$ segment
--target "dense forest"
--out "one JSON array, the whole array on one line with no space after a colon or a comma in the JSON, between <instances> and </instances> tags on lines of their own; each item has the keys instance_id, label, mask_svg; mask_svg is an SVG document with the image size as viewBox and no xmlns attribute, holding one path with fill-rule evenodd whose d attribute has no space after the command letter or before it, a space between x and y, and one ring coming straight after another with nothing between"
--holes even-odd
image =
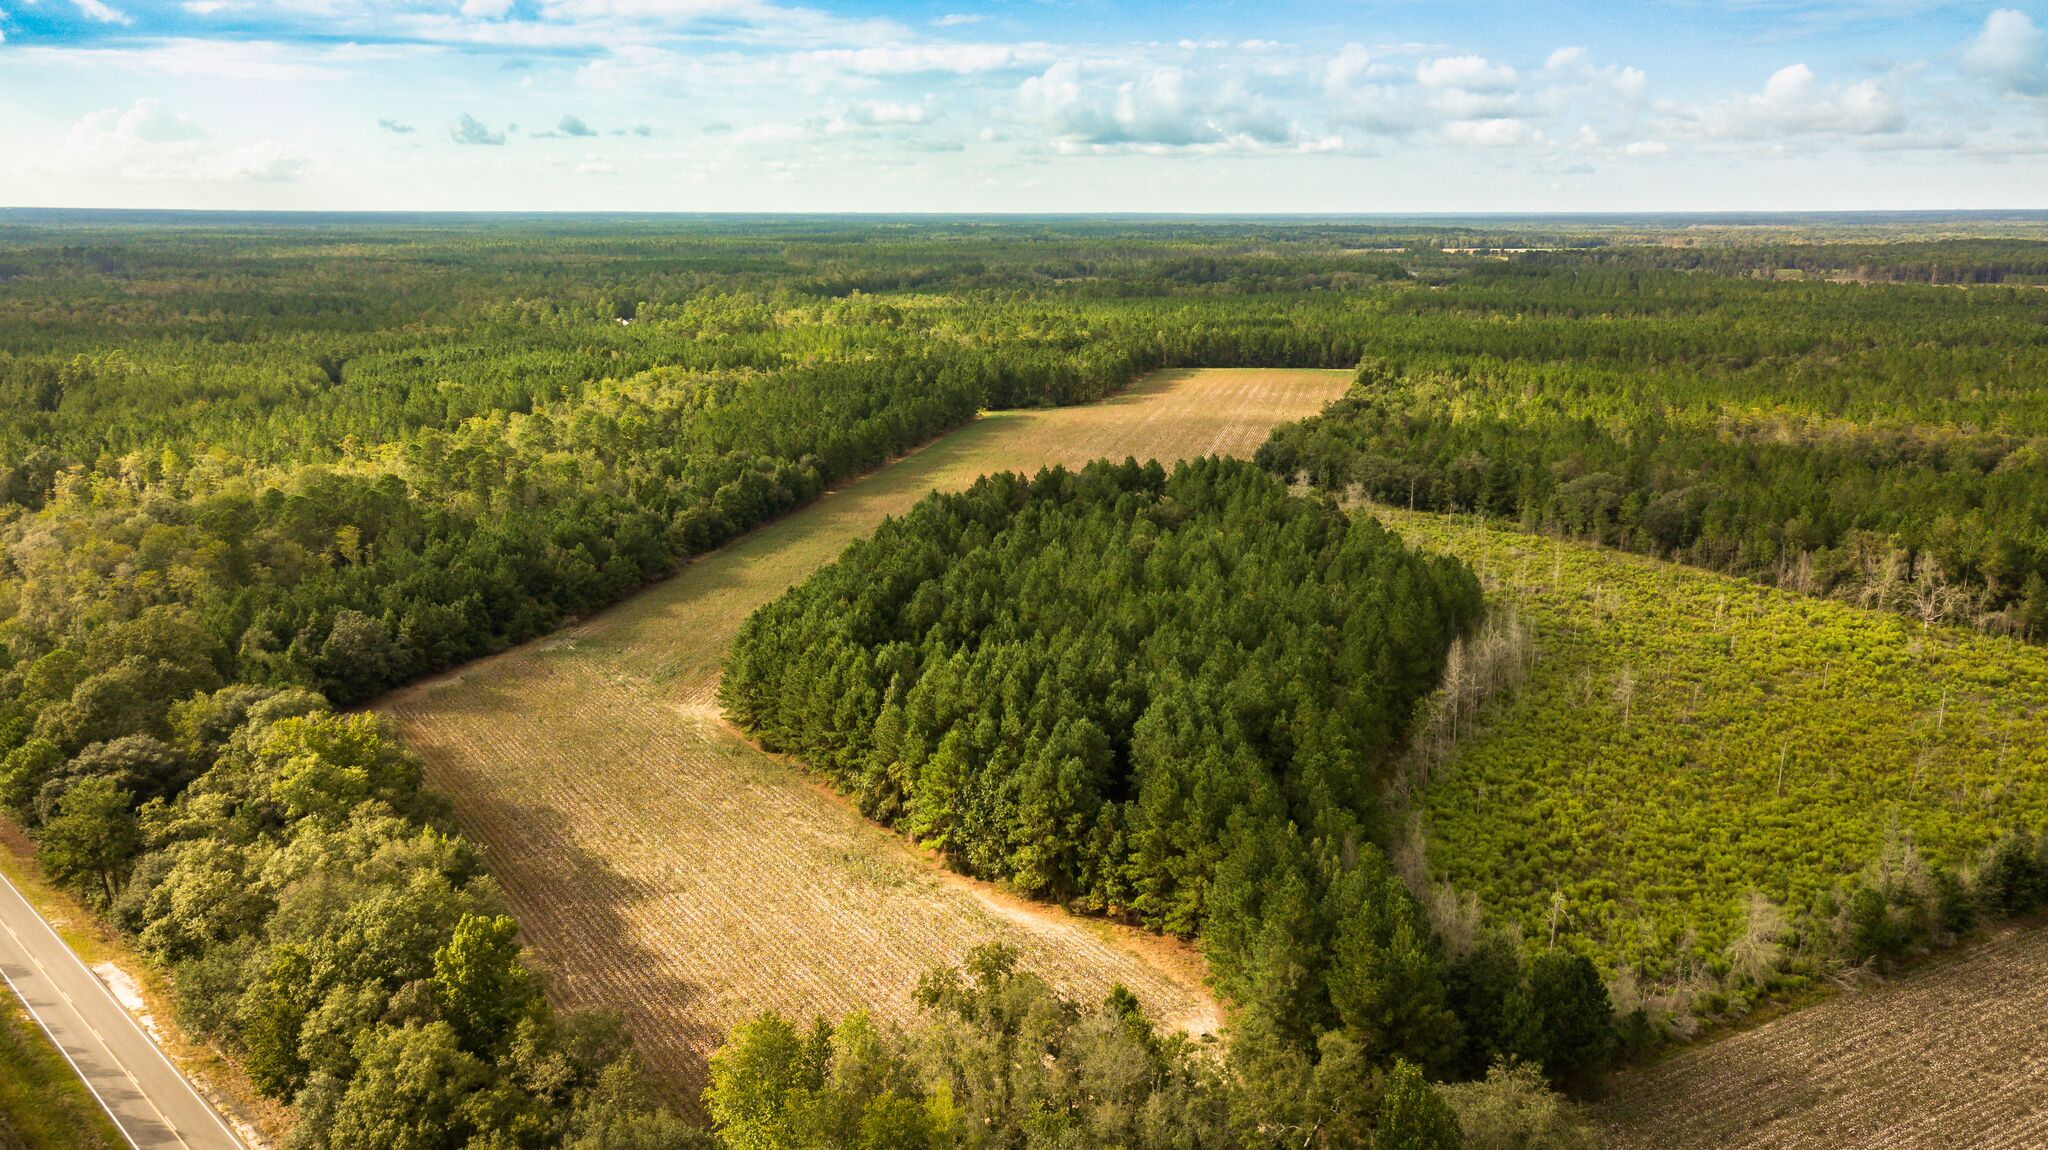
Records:
<instances>
[{"instance_id":1,"label":"dense forest","mask_svg":"<svg viewBox=\"0 0 2048 1150\"><path fill-rule=\"evenodd\" d=\"M2043 638L2042 368L2048 297L2031 288L2048 246L2033 238L1887 240L1825 222L1757 244L1733 228L1644 243L1653 225L894 221L196 220L0 219L0 803L32 834L45 869L100 909L173 977L182 1020L300 1114L295 1146L664 1145L695 1137L656 1105L615 1025L548 1011L489 876L384 729L332 709L549 630L991 407L1088 402L1164 365L1363 366L1357 395L1268 449L1271 469L1421 507L1471 509L1939 619ZM1299 1093L1346 1040L1375 1074L1477 1075L1510 1054L1568 1073L1548 1011L1592 1013L1584 966L1502 944L1443 953L1375 850L1371 788L1450 636L1473 615L1469 583L1242 470L1212 463L1175 476L1142 468L989 484L975 545L904 557L905 568L1069 622L1072 665L974 662L997 605L906 599L908 632L879 664L859 629L802 665L868 683L825 704L819 680L793 682L754 721L844 781L874 813L943 845L965 868L1204 940L1246 1016L1242 1073ZM1264 602L1290 630L1205 633L1143 594L1174 586L1144 555L1206 556L1205 594L1238 595L1231 573L1300 579ZM1012 529L1009 500L1046 539L1124 557L1100 586L1018 553L1019 585L973 550ZM1396 607L1383 634L1348 622L1310 587ZM1138 619L1186 642L1125 674ZM1292 655L1293 680L1263 679L1223 643ZM1089 704L1035 710L1040 679ZM1332 684L1315 659L1352 659L1360 673ZM1225 523L1240 513L1270 516L1275 538ZM969 772L997 749L1012 774ZM1581 1034L1591 1064L1610 1038Z\"/></svg>"}]
</instances>

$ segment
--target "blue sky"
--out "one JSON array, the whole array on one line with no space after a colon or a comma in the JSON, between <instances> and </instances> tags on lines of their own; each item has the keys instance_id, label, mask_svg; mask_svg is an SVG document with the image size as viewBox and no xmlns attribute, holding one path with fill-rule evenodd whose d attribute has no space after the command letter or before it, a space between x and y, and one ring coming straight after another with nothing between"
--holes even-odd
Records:
<instances>
[{"instance_id":1,"label":"blue sky","mask_svg":"<svg viewBox=\"0 0 2048 1150\"><path fill-rule=\"evenodd\" d=\"M391 209L1402 212L2048 207L2048 5L1951 4L1909 0L1695 0L1589 5L1363 0L1293 4L979 0L900 4L724 0L0 0L0 203L11 205Z\"/></svg>"}]
</instances>

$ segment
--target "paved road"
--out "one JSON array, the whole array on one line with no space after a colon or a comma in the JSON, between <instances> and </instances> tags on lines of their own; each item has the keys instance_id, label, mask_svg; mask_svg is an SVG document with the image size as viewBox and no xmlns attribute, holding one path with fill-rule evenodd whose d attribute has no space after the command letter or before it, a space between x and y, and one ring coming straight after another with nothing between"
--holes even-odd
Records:
<instances>
[{"instance_id":1,"label":"paved road","mask_svg":"<svg viewBox=\"0 0 2048 1150\"><path fill-rule=\"evenodd\" d=\"M242 1144L221 1118L173 1066L150 1037L4 876L0 876L0 974L57 1044L133 1145L142 1150L241 1150Z\"/></svg>"}]
</instances>

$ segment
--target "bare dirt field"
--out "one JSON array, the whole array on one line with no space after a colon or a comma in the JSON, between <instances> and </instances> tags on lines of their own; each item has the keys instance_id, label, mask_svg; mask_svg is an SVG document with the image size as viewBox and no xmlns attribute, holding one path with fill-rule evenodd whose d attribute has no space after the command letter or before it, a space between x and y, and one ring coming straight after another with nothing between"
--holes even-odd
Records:
<instances>
[{"instance_id":1,"label":"bare dirt field","mask_svg":"<svg viewBox=\"0 0 2048 1150\"><path fill-rule=\"evenodd\" d=\"M2039 1021L2048 1014L2048 926L2004 928L1983 942L1937 959L1899 979L1848 993L1677 1056L1658 1065L1617 1075L1594 1113L1614 1150L1683 1150L1742 1147L1751 1150L1910 1150L1917 1147L2028 1148L2048 1146L2048 1038Z\"/></svg>"},{"instance_id":2,"label":"bare dirt field","mask_svg":"<svg viewBox=\"0 0 2048 1150\"><path fill-rule=\"evenodd\" d=\"M758 751L723 724L714 703L719 663L744 617L933 489L958 489L987 472L1128 456L1167 460L1216 453L1249 455L1274 424L1311 414L1347 387L1349 371L1206 370L1158 373L1122 395L1087 407L993 414L694 563L672 579L561 633L390 695L378 705L425 760L430 785L453 800L465 832L484 847L561 1006L624 1011L646 1060L689 1097L703 1084L704 1061L731 1025L769 1008L800 1019L867 1008L886 1018L908 1018L917 976L989 939L1016 945L1025 964L1075 996L1095 999L1121 981L1162 1021L1202 1033L1219 1022L1196 955L1156 937L1069 915L948 874L891 833L870 823L795 765Z\"/></svg>"}]
</instances>

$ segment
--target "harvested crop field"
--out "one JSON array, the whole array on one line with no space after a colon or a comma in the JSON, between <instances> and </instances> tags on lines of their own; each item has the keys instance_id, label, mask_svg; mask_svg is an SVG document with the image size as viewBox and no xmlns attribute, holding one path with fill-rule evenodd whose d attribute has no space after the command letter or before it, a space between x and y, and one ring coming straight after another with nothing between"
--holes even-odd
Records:
<instances>
[{"instance_id":1,"label":"harvested crop field","mask_svg":"<svg viewBox=\"0 0 2048 1150\"><path fill-rule=\"evenodd\" d=\"M1939 958L1902 978L1842 996L1680 1055L1659 1065L1618 1075L1595 1113L1615 1150L1742 1147L1761 1150L1959 1147L1986 1149L2048 1146L2048 1042L2038 1022L2048 1011L2048 927L2005 928L1983 943Z\"/></svg>"},{"instance_id":2,"label":"harvested crop field","mask_svg":"<svg viewBox=\"0 0 2048 1150\"><path fill-rule=\"evenodd\" d=\"M561 633L390 695L377 706L425 758L430 785L453 800L464 831L484 847L561 1006L622 1010L648 1063L688 1095L703 1084L704 1061L732 1024L770 1008L801 1019L867 1007L883 1017L907 1018L917 976L989 939L1016 945L1025 964L1073 995L1096 998L1121 981L1165 1022L1203 1033L1219 1021L1194 953L1154 936L1070 916L943 872L898 837L868 822L796 765L758 751L723 724L714 701L719 663L744 617L935 488L956 489L989 472L1109 458L1250 454L1274 424L1311 414L1349 385L1348 371L1207 370L1159 373L1118 397L1086 407L993 414L694 563L672 579Z\"/></svg>"}]
</instances>

